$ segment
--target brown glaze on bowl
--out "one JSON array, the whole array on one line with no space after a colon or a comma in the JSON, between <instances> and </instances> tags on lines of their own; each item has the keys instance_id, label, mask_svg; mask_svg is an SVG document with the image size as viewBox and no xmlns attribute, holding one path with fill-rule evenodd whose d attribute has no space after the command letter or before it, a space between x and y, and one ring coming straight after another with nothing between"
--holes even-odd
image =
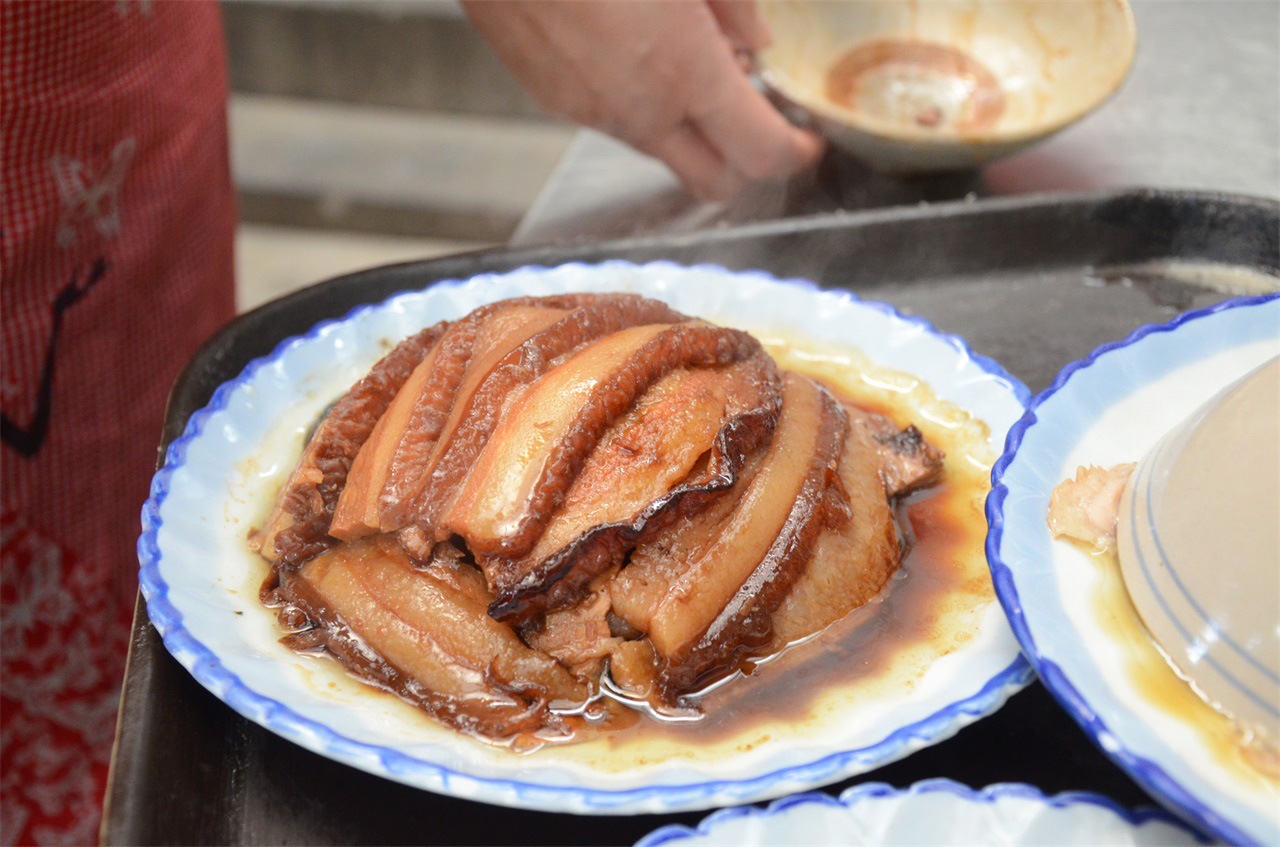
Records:
<instances>
[{"instance_id":1,"label":"brown glaze on bowl","mask_svg":"<svg viewBox=\"0 0 1280 847\"><path fill-rule=\"evenodd\" d=\"M884 172L917 173L966 169L1022 149L1083 118L1117 91L1131 67L1136 51L1136 30L1127 0L976 0L964 3L945 0L828 2L817 0L772 0L761 7L773 34L773 44L756 57L760 77L776 99L792 107L788 113L812 125L835 145Z\"/></svg>"}]
</instances>

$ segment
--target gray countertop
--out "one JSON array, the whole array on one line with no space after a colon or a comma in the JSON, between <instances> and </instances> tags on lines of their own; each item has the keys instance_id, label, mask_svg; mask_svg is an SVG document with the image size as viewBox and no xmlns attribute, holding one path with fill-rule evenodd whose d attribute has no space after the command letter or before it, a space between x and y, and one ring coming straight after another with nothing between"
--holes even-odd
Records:
<instances>
[{"instance_id":1,"label":"gray countertop","mask_svg":"<svg viewBox=\"0 0 1280 847\"><path fill-rule=\"evenodd\" d=\"M985 196L1140 187L1206 190L1280 198L1280 3L1275 0L1134 0L1139 46L1133 70L1120 91L1097 111L1042 144L973 173L930 178L897 179L874 174L847 157L830 153L815 175L784 185L760 185L731 204L700 204L690 199L664 165L594 131L579 132L512 238L513 244L587 240L652 232L684 231L717 225L839 209L854 209Z\"/></svg>"}]
</instances>

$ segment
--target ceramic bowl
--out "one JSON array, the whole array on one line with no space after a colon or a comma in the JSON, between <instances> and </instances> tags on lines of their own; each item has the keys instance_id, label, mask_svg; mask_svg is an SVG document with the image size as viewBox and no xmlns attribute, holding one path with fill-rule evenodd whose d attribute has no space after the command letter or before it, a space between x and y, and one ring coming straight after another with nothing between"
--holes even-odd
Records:
<instances>
[{"instance_id":1,"label":"ceramic bowl","mask_svg":"<svg viewBox=\"0 0 1280 847\"><path fill-rule=\"evenodd\" d=\"M1274 728L1280 724L1280 406L1280 358L1275 358L1223 389L1156 444L1140 462L1123 495L1118 523L1118 551L1125 585L1148 631L1181 675L1211 703L1275 745Z\"/></svg>"},{"instance_id":2,"label":"ceramic bowl","mask_svg":"<svg viewBox=\"0 0 1280 847\"><path fill-rule=\"evenodd\" d=\"M1095 109L1118 89L1130 69L1136 50L1136 27L1127 0L973 0L959 3L948 0L827 2L823 0L774 0L761 5L773 35L773 44L757 56L759 75L768 89L792 111L791 118L809 123L834 144L883 172L920 173L967 169L1019 150L1058 131Z\"/></svg>"}]
</instances>

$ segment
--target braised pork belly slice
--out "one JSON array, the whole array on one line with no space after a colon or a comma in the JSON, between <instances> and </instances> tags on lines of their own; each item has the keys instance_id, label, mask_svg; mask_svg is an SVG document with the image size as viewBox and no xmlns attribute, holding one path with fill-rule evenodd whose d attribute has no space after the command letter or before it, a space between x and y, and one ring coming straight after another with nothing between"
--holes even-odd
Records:
<instances>
[{"instance_id":1,"label":"braised pork belly slice","mask_svg":"<svg viewBox=\"0 0 1280 847\"><path fill-rule=\"evenodd\" d=\"M883 483L886 458L882 445L873 438L868 428L851 425L840 462L838 476L828 488L823 526L804 569L772 617L771 644L762 652L775 653L790 644L817 633L866 603L880 591L899 566L902 552L893 506ZM859 410L845 406L852 419Z\"/></svg>"},{"instance_id":2,"label":"braised pork belly slice","mask_svg":"<svg viewBox=\"0 0 1280 847\"><path fill-rule=\"evenodd\" d=\"M292 474L278 495L272 510L252 542L259 552L278 568L293 568L335 543L328 533L333 514L346 483L353 462L398 392L445 331L447 325L442 323L428 328L398 344L338 401L316 428Z\"/></svg>"},{"instance_id":3,"label":"braised pork belly slice","mask_svg":"<svg viewBox=\"0 0 1280 847\"><path fill-rule=\"evenodd\" d=\"M357 533L352 534L338 519L344 516L341 507L330 532L341 539L400 528L388 513L388 491L394 491L407 500L412 498L412 491L425 475L425 470L406 458L408 454L424 451L428 442L406 439L415 446L411 452L404 448L411 414L420 398L420 392L411 395L406 384L403 414L392 419L381 449L370 450L376 443L373 437L357 459L359 466L364 455L369 454L370 466L377 468L370 476L370 485L359 492L352 492L352 499L362 503L365 517ZM476 331L470 358L452 398L449 412L432 444L435 451L455 430L459 418L470 405L477 389L501 359L513 349L569 314L568 310L526 306L513 306L492 312ZM384 419L391 418L392 412L401 412L399 396ZM434 369L436 362L431 361L423 364ZM391 473L393 468L398 468L398 477Z\"/></svg>"},{"instance_id":4,"label":"braised pork belly slice","mask_svg":"<svg viewBox=\"0 0 1280 847\"><path fill-rule=\"evenodd\" d=\"M722 612L763 560L783 531L805 489L810 471L821 448L824 414L822 393L810 380L788 373L784 385L784 403L780 422L762 465L718 537L669 588L647 627L649 635L660 655L670 657L691 646Z\"/></svg>"},{"instance_id":5,"label":"braised pork belly slice","mask_svg":"<svg viewBox=\"0 0 1280 847\"><path fill-rule=\"evenodd\" d=\"M663 304L633 295L574 295L514 298L485 306L454 322L401 389L357 457L329 532L344 541L403 526L405 514L414 514L413 500L423 484L442 440L447 443L470 408L488 401L475 395L497 369L511 371L509 360L514 356L529 370L545 364L546 357L561 352L564 346L578 344L583 331L603 333L611 330L600 313L679 316ZM565 332L566 319L584 309L587 314L570 320L579 333Z\"/></svg>"},{"instance_id":6,"label":"braised pork belly slice","mask_svg":"<svg viewBox=\"0 0 1280 847\"><path fill-rule=\"evenodd\" d=\"M496 345L518 343L567 313L557 307L563 303L541 303L533 298L517 298L483 306L451 324L414 381L395 400L390 417L363 451L367 459L356 458L361 472L352 481L358 485L347 486L331 535L351 539L383 530L383 491L412 486L414 477L429 457L469 372L475 373L474 362Z\"/></svg>"},{"instance_id":7,"label":"braised pork belly slice","mask_svg":"<svg viewBox=\"0 0 1280 847\"><path fill-rule=\"evenodd\" d=\"M671 693L693 690L712 678L733 670L739 658L761 648L770 636L772 615L804 569L826 520L825 502L828 489L836 475L849 424L840 406L829 393L807 378L789 373L783 413L771 450L748 491L726 539L722 539L685 575L655 614L648 634L662 660L663 687ZM739 555L758 562L721 606L721 599L732 584L718 575ZM756 527L763 522L775 528L772 538L764 535ZM700 625L709 612L714 615L701 631L689 622L693 617ZM788 422L787 403L791 403L793 419ZM735 579L742 569L735 567Z\"/></svg>"},{"instance_id":8,"label":"braised pork belly slice","mask_svg":"<svg viewBox=\"0 0 1280 847\"><path fill-rule=\"evenodd\" d=\"M372 432L355 457L346 483L338 500L328 532L337 539L351 540L380 531L378 497L385 483L389 462L408 422L408 418L434 368L441 349L437 342L416 367L377 422Z\"/></svg>"},{"instance_id":9,"label":"braised pork belly slice","mask_svg":"<svg viewBox=\"0 0 1280 847\"><path fill-rule=\"evenodd\" d=\"M456 499L437 527L438 535L458 534L476 555L522 557L529 553L604 433L650 386L678 367L723 367L757 354L761 345L745 333L694 322L673 325L647 325L622 330L593 343L544 376L509 407L461 487Z\"/></svg>"},{"instance_id":10,"label":"braised pork belly slice","mask_svg":"<svg viewBox=\"0 0 1280 847\"><path fill-rule=\"evenodd\" d=\"M497 599L490 612L499 619L518 620L574 602L587 582L620 563L644 532L661 527L683 500L726 489L734 483L745 456L769 439L781 405L780 374L764 352L727 368L679 369L658 381L603 437L568 490L562 507L552 516L531 552L523 558L482 557L478 560Z\"/></svg>"},{"instance_id":11,"label":"braised pork belly slice","mask_svg":"<svg viewBox=\"0 0 1280 847\"><path fill-rule=\"evenodd\" d=\"M591 688L548 655L525 645L510 626L493 620L486 613L489 596L480 574L470 565L443 557L420 569L391 536L375 536L334 547L283 578L281 596L306 615L316 628L290 637L295 641L327 648L353 672L409 698L449 725L491 739L507 739L530 733L566 734L571 729L559 712L579 708L591 698Z\"/></svg>"},{"instance_id":12,"label":"braised pork belly slice","mask_svg":"<svg viewBox=\"0 0 1280 847\"><path fill-rule=\"evenodd\" d=\"M646 632L656 611L678 580L722 534L763 461L764 449L748 456L732 488L717 497L706 498L699 509L679 510L667 527L638 544L631 554L626 567L611 580L610 590L614 613L638 632Z\"/></svg>"},{"instance_id":13,"label":"braised pork belly slice","mask_svg":"<svg viewBox=\"0 0 1280 847\"><path fill-rule=\"evenodd\" d=\"M935 483L942 472L944 453L926 441L920 431L913 424L900 429L889 417L846 404L845 410L850 420L851 427L861 431L874 447L880 459L880 474L888 497L900 497Z\"/></svg>"},{"instance_id":14,"label":"braised pork belly slice","mask_svg":"<svg viewBox=\"0 0 1280 847\"><path fill-rule=\"evenodd\" d=\"M616 612L631 625L646 632L655 652L666 698L695 689L709 677L731 670L738 655L763 645L769 634L769 619L804 566L825 518L823 503L837 469L847 426L842 410L830 395L810 380L789 372L785 378L782 417L760 466L726 516L715 522L691 521L676 526L672 533L661 533L646 546L694 552L678 573L654 574L622 579L637 563L637 557L611 587ZM656 605L626 601L626 589L644 586L646 599L657 599ZM698 530L715 533L706 539L679 537ZM649 556L647 561L663 564L667 556Z\"/></svg>"},{"instance_id":15,"label":"braised pork belly slice","mask_svg":"<svg viewBox=\"0 0 1280 847\"><path fill-rule=\"evenodd\" d=\"M388 490L384 495L388 517L383 529L399 528L407 519L420 528L432 528L452 502L460 484L470 470L506 410L539 376L558 366L583 346L632 325L681 322L687 318L660 302L632 295L599 295L599 301L577 309L523 341L481 371L483 378L472 391L460 391L443 431L413 490ZM395 496L406 498L400 512L390 505Z\"/></svg>"}]
</instances>

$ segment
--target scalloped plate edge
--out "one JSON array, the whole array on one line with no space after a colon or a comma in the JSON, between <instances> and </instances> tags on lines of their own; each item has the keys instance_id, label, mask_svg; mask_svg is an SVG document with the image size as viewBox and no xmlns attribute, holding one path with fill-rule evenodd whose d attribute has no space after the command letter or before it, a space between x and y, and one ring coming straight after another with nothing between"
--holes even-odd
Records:
<instances>
[{"instance_id":1,"label":"scalloped plate edge","mask_svg":"<svg viewBox=\"0 0 1280 847\"><path fill-rule=\"evenodd\" d=\"M1231 310L1265 305L1280 300L1280 293L1230 299L1206 308L1183 313L1167 323L1141 325L1122 340L1101 345L1084 358L1064 366L1050 386L1032 398L1022 418L1009 429L1004 452L992 468L992 488L985 504L989 530L985 545L996 593L1027 659L1058 702L1077 721L1097 746L1109 757L1163 804L1178 810L1198 826L1232 843L1254 843L1254 839L1238 826L1210 808L1156 762L1131 751L1096 712L1059 664L1045 654L1034 638L1017 587L1015 572L1000 555L1005 533L1004 504L1010 492L1003 479L1017 457L1027 432L1039 422L1038 410L1069 383L1075 374L1094 365L1100 358L1132 346L1153 334L1172 332L1187 324Z\"/></svg>"},{"instance_id":2,"label":"scalloped plate edge","mask_svg":"<svg viewBox=\"0 0 1280 847\"><path fill-rule=\"evenodd\" d=\"M722 803L751 802L840 779L892 761L923 746L945 739L970 722L991 713L1034 678L1021 654L973 694L948 704L926 718L892 732L878 742L744 780L724 780L608 791L473 776L403 755L394 750L349 739L329 727L296 714L287 705L253 691L223 665L218 657L185 630L181 613L168 598L168 586L159 572L160 510L175 472L183 463L186 449L203 431L208 418L225 407L232 392L252 379L257 370L281 358L289 349L374 310L394 308L398 298L479 286L525 274L561 272L569 268L588 272L711 273L801 289L830 301L871 309L916 328L951 347L961 359L968 360L1024 405L1031 393L994 360L975 353L961 337L939 332L923 318L904 315L888 304L862 300L851 293L823 291L807 280L777 279L763 272L737 272L711 265L680 266L666 261L643 265L615 261L591 265L577 263L549 268L530 266L502 274L438 282L425 289L402 292L377 303L358 306L339 319L321 322L305 334L282 340L271 353L250 362L236 378L218 387L207 406L193 414L182 435L168 447L165 464L153 479L151 496L143 508L143 532L139 539L140 581L150 617L171 653L205 687L245 717L317 753L333 757L364 770L428 790L505 805L545 809L549 805L575 813L615 814L699 809Z\"/></svg>"}]
</instances>

